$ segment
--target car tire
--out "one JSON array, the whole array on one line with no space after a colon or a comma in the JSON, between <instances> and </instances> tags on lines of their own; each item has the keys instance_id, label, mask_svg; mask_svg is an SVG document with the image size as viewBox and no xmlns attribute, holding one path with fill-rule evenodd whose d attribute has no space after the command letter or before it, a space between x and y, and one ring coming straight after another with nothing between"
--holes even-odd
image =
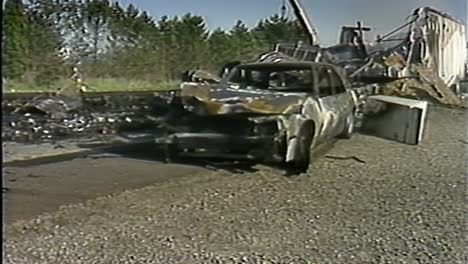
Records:
<instances>
[{"instance_id":1,"label":"car tire","mask_svg":"<svg viewBox=\"0 0 468 264\"><path fill-rule=\"evenodd\" d=\"M292 175L299 174L307 172L309 166L311 162L311 147L314 135L313 130L310 126L304 125L297 136L298 142L297 146L300 157L298 160L291 161L286 163L286 170L288 175Z\"/></svg>"},{"instance_id":2,"label":"car tire","mask_svg":"<svg viewBox=\"0 0 468 264\"><path fill-rule=\"evenodd\" d=\"M340 133L339 138L346 139L351 139L354 133L355 119L355 118L354 114L350 114L352 115L349 115L345 122L345 127L341 134Z\"/></svg>"}]
</instances>

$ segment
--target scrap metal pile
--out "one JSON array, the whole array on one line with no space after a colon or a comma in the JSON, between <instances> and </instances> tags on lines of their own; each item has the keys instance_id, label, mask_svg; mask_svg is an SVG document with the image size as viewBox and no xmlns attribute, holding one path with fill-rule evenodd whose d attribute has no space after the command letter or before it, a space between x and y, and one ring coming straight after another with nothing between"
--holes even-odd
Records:
<instances>
[{"instance_id":1,"label":"scrap metal pile","mask_svg":"<svg viewBox=\"0 0 468 264\"><path fill-rule=\"evenodd\" d=\"M368 43L364 41L364 30L369 32L370 28L362 27L360 23L355 27L346 26L342 28L339 44L328 47L321 47L312 40L310 44L300 43L296 44L280 43L276 46L275 50L260 57L257 61L289 61L293 60L325 62L341 67L353 87L362 87L368 85L380 88L374 92L381 94L427 100L454 107L459 107L463 106L460 83L464 78L467 53L466 48L465 25L446 14L428 7L424 7L415 10L407 23L386 35L378 37L376 41ZM355 89L359 92L367 89Z\"/></svg>"},{"instance_id":2,"label":"scrap metal pile","mask_svg":"<svg viewBox=\"0 0 468 264\"><path fill-rule=\"evenodd\" d=\"M347 26L342 27L338 45L323 47L318 44L317 34L303 11L297 5L298 1L290 1L297 9L296 14L310 36L310 43L278 43L274 50L258 57L254 62L286 62L303 61L324 62L340 67L358 96L363 97L372 94L378 94L416 99L437 103L452 107L465 107L463 83L466 77L466 70L467 54L465 25L447 14L429 7L415 9L407 23L372 42L366 42L364 38L364 32L372 30L359 24L355 27ZM214 83L220 80L205 72L197 75L207 78L193 78L192 81L208 83ZM226 74L233 65L228 65L221 72Z\"/></svg>"}]
</instances>

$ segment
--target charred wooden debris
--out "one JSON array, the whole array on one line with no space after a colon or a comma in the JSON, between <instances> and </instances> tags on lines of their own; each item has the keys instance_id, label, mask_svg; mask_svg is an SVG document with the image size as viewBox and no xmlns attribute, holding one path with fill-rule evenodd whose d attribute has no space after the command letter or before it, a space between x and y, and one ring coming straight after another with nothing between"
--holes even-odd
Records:
<instances>
[{"instance_id":1,"label":"charred wooden debris","mask_svg":"<svg viewBox=\"0 0 468 264\"><path fill-rule=\"evenodd\" d=\"M59 139L86 137L98 137L104 135L114 136L121 127L131 127L137 129L153 129L158 126L153 120L169 111L166 96L160 93L153 92L113 93L64 93L61 89L58 93L34 94L5 94L2 103L2 139L20 142L30 142L51 141Z\"/></svg>"}]
</instances>

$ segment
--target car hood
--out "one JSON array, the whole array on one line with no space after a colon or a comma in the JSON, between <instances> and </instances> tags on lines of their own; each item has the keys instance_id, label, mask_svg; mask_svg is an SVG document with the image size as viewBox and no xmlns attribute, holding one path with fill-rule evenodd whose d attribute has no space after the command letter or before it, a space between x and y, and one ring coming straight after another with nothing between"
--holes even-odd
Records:
<instances>
[{"instance_id":1,"label":"car hood","mask_svg":"<svg viewBox=\"0 0 468 264\"><path fill-rule=\"evenodd\" d=\"M212 85L193 83L183 83L182 88L181 95L183 103L190 109L195 112L208 115L235 114L288 114L298 112L306 97L305 93L290 93L270 91L255 89L240 89L234 85Z\"/></svg>"}]
</instances>

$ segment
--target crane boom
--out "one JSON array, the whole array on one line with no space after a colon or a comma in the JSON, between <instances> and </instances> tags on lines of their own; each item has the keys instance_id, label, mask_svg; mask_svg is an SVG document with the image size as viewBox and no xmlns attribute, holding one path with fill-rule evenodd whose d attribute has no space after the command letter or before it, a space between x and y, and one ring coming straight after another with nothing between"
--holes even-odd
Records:
<instances>
[{"instance_id":1,"label":"crane boom","mask_svg":"<svg viewBox=\"0 0 468 264\"><path fill-rule=\"evenodd\" d=\"M300 0L288 0L289 3L296 17L299 21L302 27L305 29L309 39L309 44L314 45L319 45L318 35L317 32L313 26L309 17L302 4Z\"/></svg>"}]
</instances>

